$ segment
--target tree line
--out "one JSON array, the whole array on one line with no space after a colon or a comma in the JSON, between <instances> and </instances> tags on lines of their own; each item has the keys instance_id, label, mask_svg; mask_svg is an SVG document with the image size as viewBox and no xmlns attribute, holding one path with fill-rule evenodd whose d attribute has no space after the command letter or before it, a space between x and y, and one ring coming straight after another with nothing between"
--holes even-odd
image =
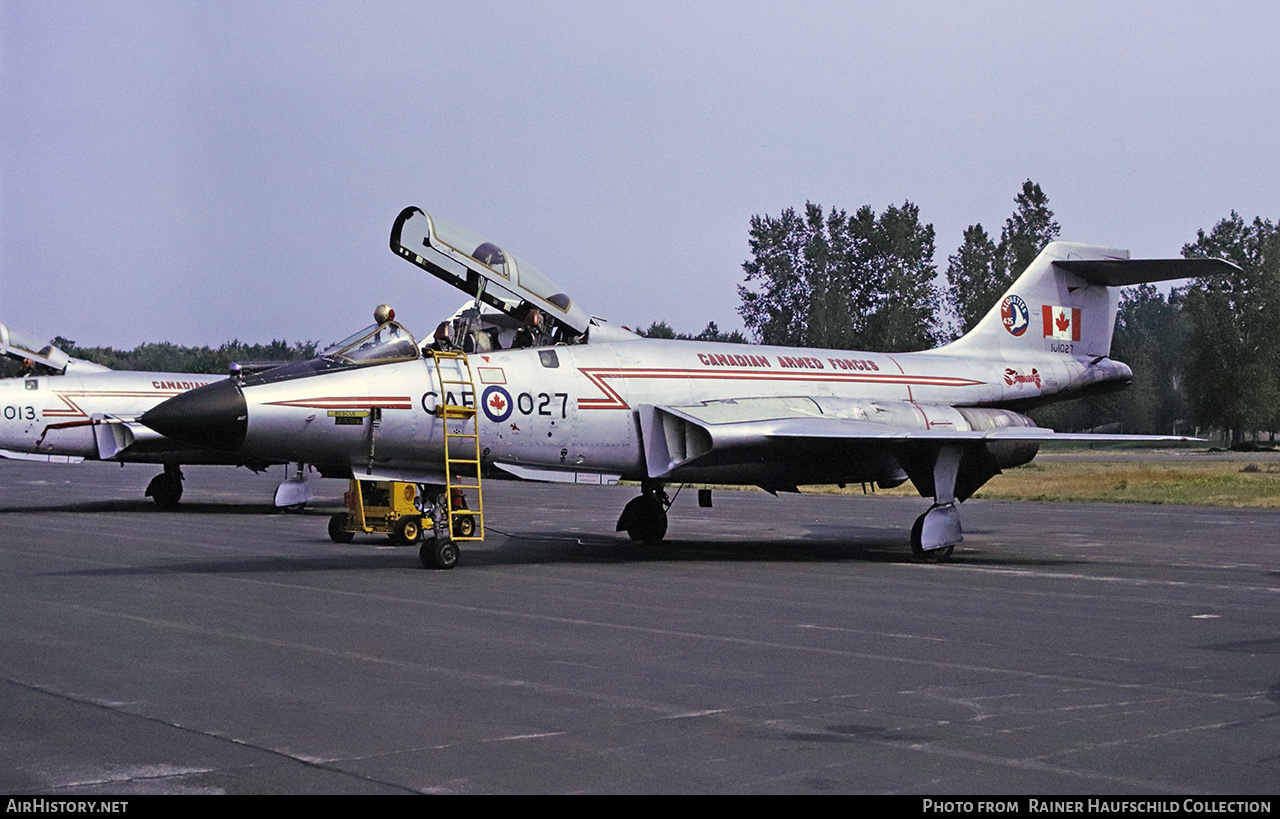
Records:
<instances>
[{"instance_id":1,"label":"tree line","mask_svg":"<svg viewBox=\"0 0 1280 819\"><path fill-rule=\"evenodd\" d=\"M313 341L291 343L281 340L274 340L268 344L250 344L235 340L223 344L216 348L179 346L167 342L142 344L131 350L117 350L111 347L80 347L72 340L58 335L51 343L71 356L118 370L145 371L202 374L226 374L232 362L284 362L309 359L315 356L318 343ZM21 363L0 358L0 377L12 377L19 373Z\"/></svg>"},{"instance_id":2,"label":"tree line","mask_svg":"<svg viewBox=\"0 0 1280 819\"><path fill-rule=\"evenodd\" d=\"M778 216L752 216L738 312L754 341L762 344L891 352L925 350L947 342L972 329L1047 244L1059 237L1060 227L1039 184L1028 179L1014 198L1014 209L995 238L979 223L971 224L941 275L935 265L935 228L920 221L919 208L908 200L877 213L868 205L850 213L808 202L802 209L787 208ZM1280 228L1259 216L1250 223L1234 212L1182 247L1183 257L1222 257L1242 268L1238 275L1193 280L1166 293L1149 284L1123 290L1111 356L1132 366L1135 384L1122 393L1043 408L1032 413L1039 422L1065 431L1104 427L1135 433L1223 432L1236 447L1261 430L1273 436L1280 425ZM723 340L713 322L698 336L676 335L665 322L654 322L642 335Z\"/></svg>"}]
</instances>

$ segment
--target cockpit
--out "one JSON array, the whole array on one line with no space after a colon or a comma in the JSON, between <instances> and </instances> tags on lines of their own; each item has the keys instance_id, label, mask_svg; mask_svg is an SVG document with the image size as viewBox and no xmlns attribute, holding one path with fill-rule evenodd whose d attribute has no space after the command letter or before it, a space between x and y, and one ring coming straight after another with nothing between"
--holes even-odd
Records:
<instances>
[{"instance_id":1,"label":"cockpit","mask_svg":"<svg viewBox=\"0 0 1280 819\"><path fill-rule=\"evenodd\" d=\"M396 254L474 299L471 305L438 327L433 345L446 350L450 346L468 353L550 345L586 343L591 339L635 339L635 335L624 328L614 328L587 313L567 293L532 265L472 230L411 207L401 211L392 228L391 247Z\"/></svg>"},{"instance_id":2,"label":"cockpit","mask_svg":"<svg viewBox=\"0 0 1280 819\"><path fill-rule=\"evenodd\" d=\"M497 244L467 228L427 214L416 208L407 208L397 219L392 231L391 244L395 252L475 299L476 318L482 318L501 333L507 323L526 329L529 335L513 346L538 346L545 343L574 343L582 340L591 323L591 317L560 288L531 264L505 251ZM503 318L492 318L489 312L482 316L478 311L485 309L501 314Z\"/></svg>"},{"instance_id":3,"label":"cockpit","mask_svg":"<svg viewBox=\"0 0 1280 819\"><path fill-rule=\"evenodd\" d=\"M423 357L423 352L414 336L394 319L394 312L388 305L381 305L374 311L375 324L365 328L324 349L314 358L304 361L298 361L259 370L233 363L231 374L234 379L246 385L270 383L330 372L417 360Z\"/></svg>"},{"instance_id":4,"label":"cockpit","mask_svg":"<svg viewBox=\"0 0 1280 819\"><path fill-rule=\"evenodd\" d=\"M20 375L42 375L63 373L71 362L75 361L67 353L50 343L45 343L33 336L0 323L0 355L19 362L21 367ZM85 369L103 369L95 365L79 362L86 365Z\"/></svg>"},{"instance_id":5,"label":"cockpit","mask_svg":"<svg viewBox=\"0 0 1280 819\"><path fill-rule=\"evenodd\" d=\"M328 359L338 366L367 366L413 360L421 356L418 344L412 335L398 323L389 320L366 328L333 345L321 352L321 358Z\"/></svg>"}]
</instances>

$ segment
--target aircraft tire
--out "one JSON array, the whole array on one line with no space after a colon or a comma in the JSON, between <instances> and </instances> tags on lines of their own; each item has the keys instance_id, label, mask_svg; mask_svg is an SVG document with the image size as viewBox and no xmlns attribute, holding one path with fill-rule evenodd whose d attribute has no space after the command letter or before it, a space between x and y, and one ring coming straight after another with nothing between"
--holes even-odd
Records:
<instances>
[{"instance_id":1,"label":"aircraft tire","mask_svg":"<svg viewBox=\"0 0 1280 819\"><path fill-rule=\"evenodd\" d=\"M145 495L152 497L157 507L163 510L173 510L178 507L183 493L182 479L173 476L168 471L154 477L147 487Z\"/></svg>"},{"instance_id":2,"label":"aircraft tire","mask_svg":"<svg viewBox=\"0 0 1280 819\"><path fill-rule=\"evenodd\" d=\"M922 546L922 538L924 521L928 511L918 517L912 526L910 536L913 562L922 563L931 563L946 562L951 558L954 547L948 546L931 550L924 550Z\"/></svg>"},{"instance_id":3,"label":"aircraft tire","mask_svg":"<svg viewBox=\"0 0 1280 819\"><path fill-rule=\"evenodd\" d=\"M424 541L420 549L420 561L425 568L443 570L451 569L457 564L459 557L458 545L449 539L433 540Z\"/></svg>"},{"instance_id":4,"label":"aircraft tire","mask_svg":"<svg viewBox=\"0 0 1280 819\"><path fill-rule=\"evenodd\" d=\"M332 516L329 521L328 526L328 533L331 540L336 543L351 543L354 537L354 533L346 528L349 520L348 515L343 513L339 513Z\"/></svg>"},{"instance_id":5,"label":"aircraft tire","mask_svg":"<svg viewBox=\"0 0 1280 819\"><path fill-rule=\"evenodd\" d=\"M412 515L408 515L398 519L394 527L392 541L398 545L412 545L418 542L422 536L422 525L421 518Z\"/></svg>"},{"instance_id":6,"label":"aircraft tire","mask_svg":"<svg viewBox=\"0 0 1280 819\"><path fill-rule=\"evenodd\" d=\"M661 500L653 494L646 494L631 500L623 510L622 521L629 538L633 541L641 542L647 545L655 545L662 542L668 527L668 518Z\"/></svg>"}]
</instances>

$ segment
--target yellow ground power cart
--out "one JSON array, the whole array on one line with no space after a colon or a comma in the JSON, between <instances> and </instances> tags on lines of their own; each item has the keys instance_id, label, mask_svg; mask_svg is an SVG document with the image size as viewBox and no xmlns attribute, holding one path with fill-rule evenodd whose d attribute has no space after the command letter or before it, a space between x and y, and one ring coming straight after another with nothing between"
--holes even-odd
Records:
<instances>
[{"instance_id":1,"label":"yellow ground power cart","mask_svg":"<svg viewBox=\"0 0 1280 819\"><path fill-rule=\"evenodd\" d=\"M331 516L328 528L330 539L338 543L350 543L356 534L385 534L395 545L417 545L425 536L432 541L472 538L475 528L474 517L468 514L453 514L452 533L443 539L435 537L436 508L445 508L444 488L392 481L361 481L352 478L343 499L349 511ZM431 561L438 568L451 568L457 557L456 547L447 547ZM450 507L454 510L466 510L466 500L460 489L453 488ZM433 489L440 493L440 497L434 497Z\"/></svg>"}]
</instances>

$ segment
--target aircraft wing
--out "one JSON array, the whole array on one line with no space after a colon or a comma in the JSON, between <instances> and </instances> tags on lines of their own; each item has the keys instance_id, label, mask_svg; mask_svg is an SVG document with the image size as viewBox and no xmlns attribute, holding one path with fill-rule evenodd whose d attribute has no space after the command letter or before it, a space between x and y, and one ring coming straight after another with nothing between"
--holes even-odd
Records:
<instances>
[{"instance_id":1,"label":"aircraft wing","mask_svg":"<svg viewBox=\"0 0 1280 819\"><path fill-rule=\"evenodd\" d=\"M717 400L688 406L643 406L639 408L646 466L650 478L677 479L699 469L747 469L768 464L784 466L799 483L828 481L803 479L805 474L832 475L832 460L873 459L877 453L892 455L915 481L913 462L932 463L941 447L952 445L962 448L993 475L1006 467L1029 461L1039 443L1050 441L1198 441L1183 436L1148 436L1064 433L1033 425L1030 419L1006 410L915 405L907 402L852 402L826 397L802 397Z\"/></svg>"},{"instance_id":2,"label":"aircraft wing","mask_svg":"<svg viewBox=\"0 0 1280 819\"><path fill-rule=\"evenodd\" d=\"M76 464L83 462L84 458L80 456L57 455L30 453L0 449L0 458L25 461L55 463Z\"/></svg>"}]
</instances>

